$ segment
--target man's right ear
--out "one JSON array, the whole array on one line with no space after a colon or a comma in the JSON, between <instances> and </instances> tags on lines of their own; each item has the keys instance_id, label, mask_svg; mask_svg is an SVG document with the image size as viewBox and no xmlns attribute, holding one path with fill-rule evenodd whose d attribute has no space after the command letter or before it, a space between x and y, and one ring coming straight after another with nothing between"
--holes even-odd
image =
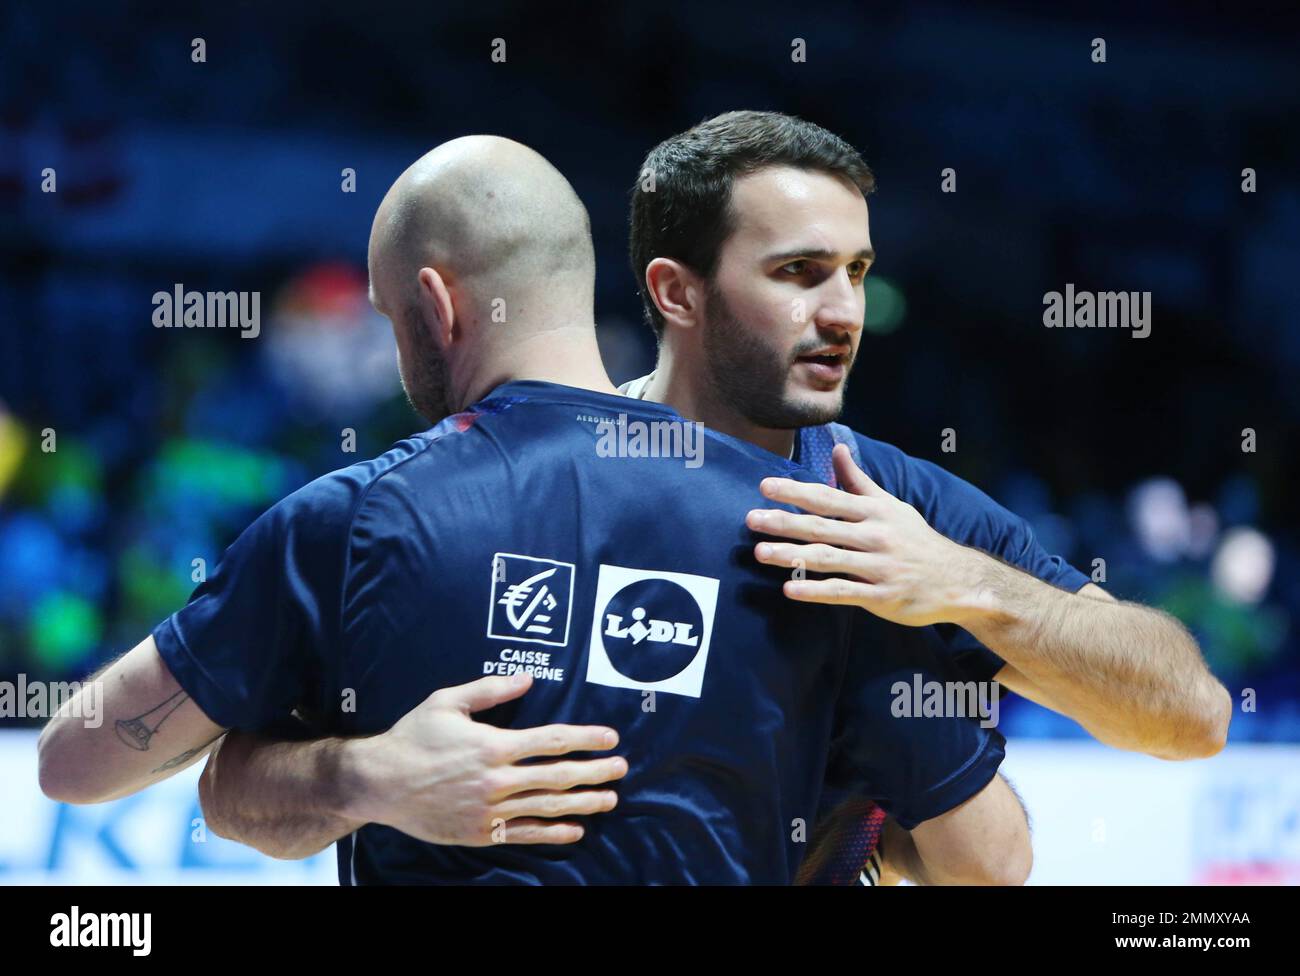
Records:
<instances>
[{"instance_id":1,"label":"man's right ear","mask_svg":"<svg viewBox=\"0 0 1300 976\"><path fill-rule=\"evenodd\" d=\"M676 260L662 257L653 259L647 266L645 272L645 282L647 290L667 325L683 328L692 328L698 323L703 307L704 284L700 277L688 266Z\"/></svg>"},{"instance_id":2,"label":"man's right ear","mask_svg":"<svg viewBox=\"0 0 1300 976\"><path fill-rule=\"evenodd\" d=\"M441 274L433 267L422 267L418 273L418 306L423 324L435 334L430 335L440 349L446 349L456 337L456 313L449 289Z\"/></svg>"}]
</instances>

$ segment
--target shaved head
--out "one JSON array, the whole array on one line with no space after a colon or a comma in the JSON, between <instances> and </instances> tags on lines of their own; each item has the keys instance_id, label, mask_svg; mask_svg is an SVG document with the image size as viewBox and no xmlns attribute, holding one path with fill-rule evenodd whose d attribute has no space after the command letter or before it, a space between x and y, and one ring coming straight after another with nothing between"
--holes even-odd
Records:
<instances>
[{"instance_id":1,"label":"shaved head","mask_svg":"<svg viewBox=\"0 0 1300 976\"><path fill-rule=\"evenodd\" d=\"M402 287L415 291L418 269L428 266L490 298L524 294L552 282L556 276L594 280L594 259L588 213L570 184L543 156L518 142L495 136L468 136L444 143L420 158L399 177L381 203L372 228L369 256L372 285L381 301L387 302L384 285L391 281L397 290L391 301L399 301Z\"/></svg>"},{"instance_id":2,"label":"shaved head","mask_svg":"<svg viewBox=\"0 0 1300 976\"><path fill-rule=\"evenodd\" d=\"M589 323L594 297L595 264L588 213L570 184L542 155L519 143L496 136L469 136L443 143L412 164L389 189L375 216L369 246L371 300L395 325L403 384L414 407L432 422L458 406L448 405L450 380L445 337L455 325L457 339L468 337L467 356L482 358L495 344L515 342L532 331L554 328L568 317Z\"/></svg>"}]
</instances>

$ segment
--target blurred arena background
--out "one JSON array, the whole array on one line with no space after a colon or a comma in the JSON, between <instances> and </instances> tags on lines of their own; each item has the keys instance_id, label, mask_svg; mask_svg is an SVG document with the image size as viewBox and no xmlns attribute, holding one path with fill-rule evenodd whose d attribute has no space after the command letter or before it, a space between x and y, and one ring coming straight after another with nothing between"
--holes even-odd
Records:
<instances>
[{"instance_id":1,"label":"blurred arena background","mask_svg":"<svg viewBox=\"0 0 1300 976\"><path fill-rule=\"evenodd\" d=\"M663 137L728 108L772 108L805 116L850 139L878 173L871 228L880 257L869 281L867 330L849 394L849 424L958 472L1031 521L1046 545L1089 573L1101 558L1111 592L1168 609L1191 628L1238 703L1227 750L1208 762L1168 764L1095 746L1074 723L1019 699L1003 703L1008 775L1023 793L1035 826L1035 883L1297 883L1300 879L1300 280L1300 77L1297 18L1234 4L1231 20L1204 4L1082 5L821 2L815 8L753 0L679 9L521 3L222 7L219 17L156 3L5 5L0 24L0 682L74 680L136 643L190 594L195 558L210 566L254 515L316 475L377 453L420 426L399 392L391 331L366 303L365 246L375 205L394 177L423 150L459 134L494 132L534 145L569 177L591 210L599 263L597 311L607 363L616 382L648 371L654 353L626 262L626 195L646 151ZM333 883L332 854L285 865L203 833L192 770L137 797L93 809L54 805L36 787L34 718L0 717L0 883ZM1065 287L1153 292L1151 336L1043 328L1042 296ZM260 293L262 331L153 328L151 296L175 288ZM807 63L791 62L791 39L807 40ZM956 170L957 193L940 193L941 170ZM507 41L506 63L490 61L493 38ZM957 452L941 452L943 429L957 430ZM1095 37L1107 41L1106 63L1090 60ZM205 39L206 62L191 60L193 38ZM57 174L57 192L41 192L46 168ZM1242 192L1246 167L1257 172L1256 192Z\"/></svg>"}]
</instances>

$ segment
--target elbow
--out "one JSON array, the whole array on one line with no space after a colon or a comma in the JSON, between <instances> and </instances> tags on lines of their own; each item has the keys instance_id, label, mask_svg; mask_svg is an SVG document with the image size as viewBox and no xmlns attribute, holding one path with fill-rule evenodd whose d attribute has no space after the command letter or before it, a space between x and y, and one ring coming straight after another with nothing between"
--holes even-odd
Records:
<instances>
[{"instance_id":1,"label":"elbow","mask_svg":"<svg viewBox=\"0 0 1300 976\"><path fill-rule=\"evenodd\" d=\"M1178 719L1178 734L1166 737L1162 748L1150 750L1158 757L1171 760L1189 760L1209 758L1221 752L1226 747L1232 712L1232 699L1226 689L1214 680L1210 689L1193 704L1183 710Z\"/></svg>"},{"instance_id":2,"label":"elbow","mask_svg":"<svg viewBox=\"0 0 1300 976\"><path fill-rule=\"evenodd\" d=\"M1031 873L1033 863L1032 848L1027 837L1023 843L1015 845L1005 852L1005 856L995 860L989 860L979 865L972 877L964 883L986 886L1025 886Z\"/></svg>"},{"instance_id":3,"label":"elbow","mask_svg":"<svg viewBox=\"0 0 1300 976\"><path fill-rule=\"evenodd\" d=\"M49 721L42 731L38 740L38 783L42 794L52 801L77 805L101 802L106 797L81 766L73 761L67 739L66 731L62 729L60 719L54 718Z\"/></svg>"},{"instance_id":4,"label":"elbow","mask_svg":"<svg viewBox=\"0 0 1300 976\"><path fill-rule=\"evenodd\" d=\"M1226 746L1233 708L1231 696L1223 685L1213 680L1212 685L1204 703L1200 707L1192 722L1193 733L1188 736L1189 758L1208 758L1218 754Z\"/></svg>"},{"instance_id":5,"label":"elbow","mask_svg":"<svg viewBox=\"0 0 1300 976\"><path fill-rule=\"evenodd\" d=\"M1032 870L1033 862L1032 846L1027 832L1008 839L1003 843L991 842L981 843L978 848L964 850L964 856L953 856L950 851L945 863L928 865L927 872L933 884L969 886L1022 886L1026 884Z\"/></svg>"},{"instance_id":6,"label":"elbow","mask_svg":"<svg viewBox=\"0 0 1300 976\"><path fill-rule=\"evenodd\" d=\"M985 886L1022 886L1026 884L1033 867L1032 841L1026 812L1016 797L1016 806L1013 813L1006 815L996 829L989 834L984 835L986 841L967 851L971 859L967 865L969 877L962 883ZM1008 787L1007 792L1014 796Z\"/></svg>"},{"instance_id":7,"label":"elbow","mask_svg":"<svg viewBox=\"0 0 1300 976\"><path fill-rule=\"evenodd\" d=\"M1012 887L1025 886L1032 869L1032 854L1027 846L1022 850L1007 852L1003 858L988 857L960 865L954 865L947 871L935 873L934 882L946 885Z\"/></svg>"},{"instance_id":8,"label":"elbow","mask_svg":"<svg viewBox=\"0 0 1300 976\"><path fill-rule=\"evenodd\" d=\"M265 845L258 845L254 848L266 856L275 860L286 861L300 861L316 855L330 845L309 845L305 844L297 846L272 847Z\"/></svg>"},{"instance_id":9,"label":"elbow","mask_svg":"<svg viewBox=\"0 0 1300 976\"><path fill-rule=\"evenodd\" d=\"M255 840L233 814L230 806L221 799L216 785L216 754L210 756L200 777L198 787L200 810L206 830L217 837L249 846L260 853L273 857L283 857L280 852L269 850Z\"/></svg>"}]
</instances>

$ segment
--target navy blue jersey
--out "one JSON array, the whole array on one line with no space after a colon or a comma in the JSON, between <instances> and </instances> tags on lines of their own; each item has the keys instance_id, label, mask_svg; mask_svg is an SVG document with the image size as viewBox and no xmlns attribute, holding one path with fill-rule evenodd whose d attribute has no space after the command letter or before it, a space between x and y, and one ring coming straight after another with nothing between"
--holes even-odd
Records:
<instances>
[{"instance_id":1,"label":"navy blue jersey","mask_svg":"<svg viewBox=\"0 0 1300 976\"><path fill-rule=\"evenodd\" d=\"M801 429L794 456L817 480L836 486L831 456L835 443L846 443L859 466L884 490L917 508L932 528L951 539L989 553L1057 587L1076 592L1090 581L1088 577L1056 555L1049 555L1036 540L1027 521L1004 508L974 486L930 462L913 458L894 446L867 437L836 423ZM880 837L883 813L874 803L863 801L852 786L836 780L835 769L831 769L809 856L800 869L799 882L811 884L852 884L869 876ZM912 654L941 657L948 680L989 682L1006 663L967 631L950 623L912 629L858 621L858 642L864 649L888 647L891 656L905 658Z\"/></svg>"},{"instance_id":2,"label":"navy blue jersey","mask_svg":"<svg viewBox=\"0 0 1300 976\"><path fill-rule=\"evenodd\" d=\"M871 648L859 633L862 611L796 603L779 592L787 573L755 562L745 512L768 505L757 486L769 474L813 480L803 466L722 434L703 434L702 458L640 456L685 423L670 407L538 382L511 382L469 409L375 459L326 475L283 500L246 529L187 605L153 631L158 648L180 684L215 722L230 728L279 731L292 713L310 719L314 734L363 734L384 731L436 689L526 668L537 680L525 697L479 716L501 726L522 728L557 722L614 726L630 766L615 811L588 819L584 839L576 845L466 848L424 844L383 825L366 825L340 846L340 877L362 883L413 882L789 882L800 862L829 770L837 787L877 800L906 827L963 803L991 780L1002 757L1001 735L967 719L898 720L889 713L894 683L941 666L925 653Z\"/></svg>"},{"instance_id":3,"label":"navy blue jersey","mask_svg":"<svg viewBox=\"0 0 1300 976\"><path fill-rule=\"evenodd\" d=\"M860 467L884 490L916 508L931 527L949 539L988 553L1052 585L1075 593L1091 580L1059 556L1049 554L1036 539L1027 521L1006 509L976 487L931 462L909 456L897 447L865 436L837 423L801 429L796 442L795 459L819 481L835 486L831 455L835 443L847 443ZM951 623L922 628L908 628L911 640L929 644L951 658L958 672L969 680L991 680L1006 662L967 632Z\"/></svg>"}]
</instances>

